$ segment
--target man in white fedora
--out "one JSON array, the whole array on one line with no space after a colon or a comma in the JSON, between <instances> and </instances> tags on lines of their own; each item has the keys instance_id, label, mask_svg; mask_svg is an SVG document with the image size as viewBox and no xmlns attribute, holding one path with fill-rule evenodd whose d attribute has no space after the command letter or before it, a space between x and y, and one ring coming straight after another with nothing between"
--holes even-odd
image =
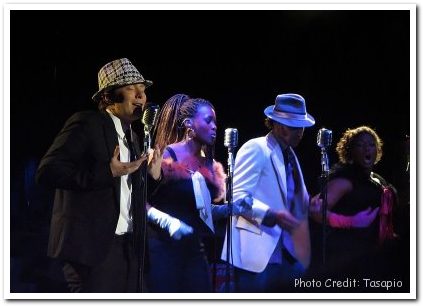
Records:
<instances>
[{"instance_id":1,"label":"man in white fedora","mask_svg":"<svg viewBox=\"0 0 423 306\"><path fill-rule=\"evenodd\" d=\"M143 239L144 235L145 203L141 203L144 182L141 169L146 163L147 156L141 154L138 139L131 128L131 123L141 117L147 100L146 89L153 84L144 78L133 64L125 57L108 63L99 70L98 77L99 89L93 96L94 101L98 103L99 111L78 112L69 118L40 163L37 173L37 181L56 189L51 225L48 249L48 255L62 260L65 279L71 292L138 292L142 290L144 269L148 260ZM161 176L161 155L158 149L151 153L147 167L151 184L157 183Z\"/></svg>"},{"instance_id":2,"label":"man in white fedora","mask_svg":"<svg viewBox=\"0 0 423 306\"><path fill-rule=\"evenodd\" d=\"M233 217L231 246L232 250L230 261L235 267L235 291L240 292L289 292L294 289L294 279L302 276L310 262L310 244L308 220L308 210L309 196L304 182L300 165L293 149L299 144L303 136L304 128L313 126L315 122L314 118L307 112L304 98L297 94L278 94L274 105L268 106L264 111L266 117L266 125L271 131L265 136L249 140L238 150L235 162L233 184L233 197L234 201L250 195L253 200L253 213L245 216L239 216ZM221 259L226 260L227 240L226 236Z\"/></svg>"}]
</instances>

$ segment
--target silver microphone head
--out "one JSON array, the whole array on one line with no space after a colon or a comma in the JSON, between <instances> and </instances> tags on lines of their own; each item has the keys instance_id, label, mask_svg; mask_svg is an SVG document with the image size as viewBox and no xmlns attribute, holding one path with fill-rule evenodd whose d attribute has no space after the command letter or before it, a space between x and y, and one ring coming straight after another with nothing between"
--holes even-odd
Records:
<instances>
[{"instance_id":1,"label":"silver microphone head","mask_svg":"<svg viewBox=\"0 0 423 306\"><path fill-rule=\"evenodd\" d=\"M158 105L149 103L150 104L147 104L143 113L142 118L141 120L144 126L144 129L147 129L149 132L156 124L158 119L159 107Z\"/></svg>"},{"instance_id":2,"label":"silver microphone head","mask_svg":"<svg viewBox=\"0 0 423 306\"><path fill-rule=\"evenodd\" d=\"M224 146L229 148L233 148L237 147L238 143L238 130L235 128L227 128L226 130L225 128L224 145Z\"/></svg>"},{"instance_id":3,"label":"silver microphone head","mask_svg":"<svg viewBox=\"0 0 423 306\"><path fill-rule=\"evenodd\" d=\"M318 131L317 138L317 145L321 148L326 148L330 146L332 141L332 131L324 128L322 128Z\"/></svg>"}]
</instances>

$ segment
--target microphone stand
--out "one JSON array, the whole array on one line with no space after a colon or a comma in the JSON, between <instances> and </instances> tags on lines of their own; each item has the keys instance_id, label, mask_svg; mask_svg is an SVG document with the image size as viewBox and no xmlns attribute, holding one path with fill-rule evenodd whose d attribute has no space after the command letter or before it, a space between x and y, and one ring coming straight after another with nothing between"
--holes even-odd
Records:
<instances>
[{"instance_id":1,"label":"microphone stand","mask_svg":"<svg viewBox=\"0 0 423 306\"><path fill-rule=\"evenodd\" d=\"M327 184L329 172L329 164L327 152L325 147L321 147L321 160L322 172L320 178L321 191L322 205L321 209L322 211L322 262L324 266L326 262L326 240L327 218L327 205L328 207L327 198Z\"/></svg>"},{"instance_id":2,"label":"microphone stand","mask_svg":"<svg viewBox=\"0 0 423 306\"><path fill-rule=\"evenodd\" d=\"M144 125L144 139L143 150L143 154L148 154L148 152L151 147L151 135L150 133L151 127L147 125Z\"/></svg>"},{"instance_id":3,"label":"microphone stand","mask_svg":"<svg viewBox=\"0 0 423 306\"><path fill-rule=\"evenodd\" d=\"M230 292L231 268L230 259L232 243L231 240L232 239L231 234L232 225L233 203L233 175L234 161L233 150L235 149L229 146L228 149L228 167L227 188L228 218L226 232L227 237L226 254L226 277L225 290L228 294Z\"/></svg>"},{"instance_id":4,"label":"microphone stand","mask_svg":"<svg viewBox=\"0 0 423 306\"><path fill-rule=\"evenodd\" d=\"M138 254L138 285L137 292L143 292L144 282L143 272L143 268L145 265L146 251L147 229L147 213L142 213L141 231L142 231L140 244L141 246L142 253ZM141 167L141 176L143 180L143 189L141 203L142 207L139 209L144 212L147 199L148 185L148 173L147 169L148 165L148 158L145 166ZM148 154L151 147L151 136L150 131L152 127L145 124L144 129L143 154Z\"/></svg>"}]
</instances>

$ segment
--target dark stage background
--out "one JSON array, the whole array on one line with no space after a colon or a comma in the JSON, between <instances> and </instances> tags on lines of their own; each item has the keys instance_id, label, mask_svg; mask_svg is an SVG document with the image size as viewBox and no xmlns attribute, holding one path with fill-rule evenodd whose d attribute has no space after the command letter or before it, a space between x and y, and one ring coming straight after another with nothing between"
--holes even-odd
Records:
<instances>
[{"instance_id":1,"label":"dark stage background","mask_svg":"<svg viewBox=\"0 0 423 306\"><path fill-rule=\"evenodd\" d=\"M277 94L290 92L302 94L307 102L307 111L316 118L316 126L306 129L304 138L297 151L310 193L318 192L318 178L320 174L320 151L315 143L318 129L322 127L332 129L334 141L329 154L331 164L336 162L335 145L342 132L347 128L365 124L374 127L384 141L384 157L375 170L398 188L402 206L400 231L408 235L409 180L406 168L408 150L406 138L410 131L410 17L408 11L357 11L11 11L11 18L11 202L12 292L52 292L61 290L56 264L45 256L53 192L34 185L33 176L39 161L68 117L77 110L96 109L90 98L97 89L97 73L101 66L112 59L128 57L146 78L155 81L147 93L149 101L161 104L171 95L181 92L208 99L215 105L219 129L215 158L226 165L227 154L223 144L224 128L235 127L239 129L239 146L249 139L266 134L263 111L266 106L273 104Z\"/></svg>"}]
</instances>

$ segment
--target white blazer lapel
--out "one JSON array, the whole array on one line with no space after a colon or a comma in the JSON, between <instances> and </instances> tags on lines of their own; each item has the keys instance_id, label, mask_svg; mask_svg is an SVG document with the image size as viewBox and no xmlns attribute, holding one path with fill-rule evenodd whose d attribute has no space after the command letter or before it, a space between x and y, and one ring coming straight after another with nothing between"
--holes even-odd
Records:
<instances>
[{"instance_id":1,"label":"white blazer lapel","mask_svg":"<svg viewBox=\"0 0 423 306\"><path fill-rule=\"evenodd\" d=\"M284 199L284 203L288 202L287 201L286 175L284 171L285 167L282 150L280 146L277 142L273 135L269 134L268 136L269 142L269 144L273 147L270 155L272 164L275 172L275 175L277 179L279 187Z\"/></svg>"},{"instance_id":2,"label":"white blazer lapel","mask_svg":"<svg viewBox=\"0 0 423 306\"><path fill-rule=\"evenodd\" d=\"M295 197L296 209L294 213L295 216L301 218L306 214L307 205L309 200L309 196L304 181L301 169L300 168L299 162L295 153L293 149L291 147L291 153L293 154L295 161L295 170L297 178L295 183L301 187L297 193L296 191Z\"/></svg>"}]
</instances>

